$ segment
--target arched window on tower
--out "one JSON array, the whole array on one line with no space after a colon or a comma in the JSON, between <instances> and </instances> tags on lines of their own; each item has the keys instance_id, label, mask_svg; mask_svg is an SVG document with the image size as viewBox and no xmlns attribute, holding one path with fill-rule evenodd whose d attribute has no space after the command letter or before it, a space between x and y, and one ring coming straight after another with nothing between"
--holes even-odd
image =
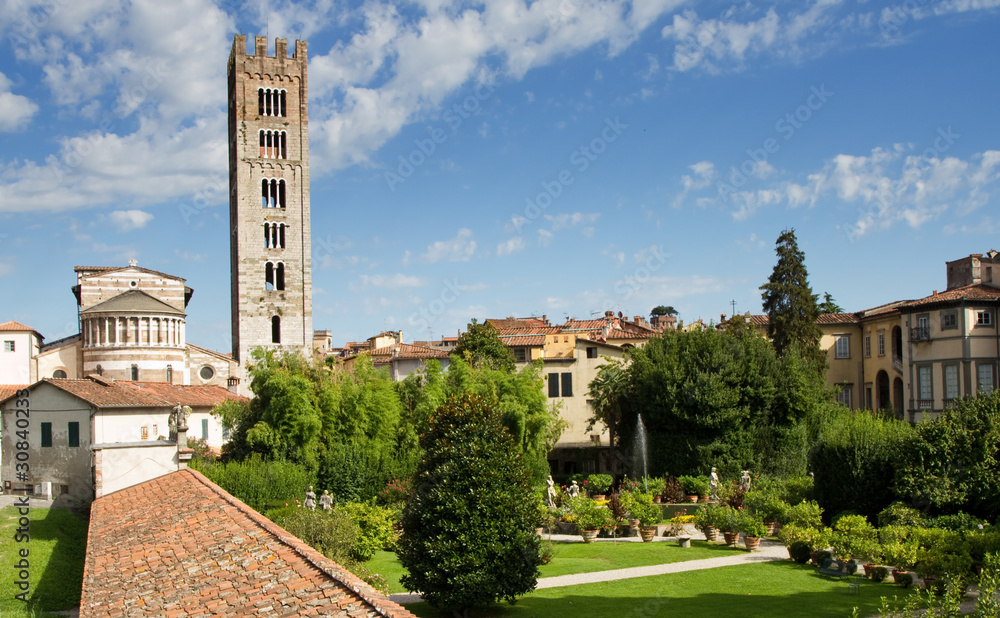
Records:
<instances>
[{"instance_id":1,"label":"arched window on tower","mask_svg":"<svg viewBox=\"0 0 1000 618\"><path fill-rule=\"evenodd\" d=\"M285 180L273 179L264 178L261 183L261 196L262 200L261 204L263 208L285 208Z\"/></svg>"},{"instance_id":2,"label":"arched window on tower","mask_svg":"<svg viewBox=\"0 0 1000 618\"><path fill-rule=\"evenodd\" d=\"M132 364L130 370L130 380L135 381L139 381L139 369L137 364Z\"/></svg>"},{"instance_id":3,"label":"arched window on tower","mask_svg":"<svg viewBox=\"0 0 1000 618\"><path fill-rule=\"evenodd\" d=\"M265 268L265 288L268 292L274 290L274 285L275 281L274 276L274 264L270 262L267 262Z\"/></svg>"},{"instance_id":4,"label":"arched window on tower","mask_svg":"<svg viewBox=\"0 0 1000 618\"><path fill-rule=\"evenodd\" d=\"M287 133L284 131L274 131L261 129L259 133L259 155L261 158L282 159L287 159Z\"/></svg>"},{"instance_id":5,"label":"arched window on tower","mask_svg":"<svg viewBox=\"0 0 1000 618\"><path fill-rule=\"evenodd\" d=\"M285 290L285 271L283 262L278 262L276 269L275 285L275 289L280 290Z\"/></svg>"},{"instance_id":6,"label":"arched window on tower","mask_svg":"<svg viewBox=\"0 0 1000 618\"><path fill-rule=\"evenodd\" d=\"M272 343L279 344L281 343L280 328L280 316L273 316L271 319Z\"/></svg>"},{"instance_id":7,"label":"arched window on tower","mask_svg":"<svg viewBox=\"0 0 1000 618\"><path fill-rule=\"evenodd\" d=\"M284 249L285 247L285 231L286 227L284 223L280 223L282 224L278 224L278 228L279 234L278 238L279 242L278 243L278 247Z\"/></svg>"},{"instance_id":8,"label":"arched window on tower","mask_svg":"<svg viewBox=\"0 0 1000 618\"><path fill-rule=\"evenodd\" d=\"M270 224L265 223L263 224L264 234L265 248L270 248Z\"/></svg>"},{"instance_id":9,"label":"arched window on tower","mask_svg":"<svg viewBox=\"0 0 1000 618\"><path fill-rule=\"evenodd\" d=\"M173 373L172 366L168 364L166 367L166 373L165 377L167 383L172 383Z\"/></svg>"},{"instance_id":10,"label":"arched window on tower","mask_svg":"<svg viewBox=\"0 0 1000 618\"><path fill-rule=\"evenodd\" d=\"M286 100L286 90L258 88L258 116L270 116L287 117Z\"/></svg>"}]
</instances>

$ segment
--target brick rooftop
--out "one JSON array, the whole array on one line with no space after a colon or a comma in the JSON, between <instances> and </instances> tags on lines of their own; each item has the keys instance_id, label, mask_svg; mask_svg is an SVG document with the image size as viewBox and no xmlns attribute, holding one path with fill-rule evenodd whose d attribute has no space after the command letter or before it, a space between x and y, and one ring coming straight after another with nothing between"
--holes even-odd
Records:
<instances>
[{"instance_id":1,"label":"brick rooftop","mask_svg":"<svg viewBox=\"0 0 1000 618\"><path fill-rule=\"evenodd\" d=\"M404 618L413 615L214 484L198 472L187 468L102 497L92 504L80 612L80 618L123 616L162 616L170 618L190 618L207 616L294 615Z\"/></svg>"}]
</instances>

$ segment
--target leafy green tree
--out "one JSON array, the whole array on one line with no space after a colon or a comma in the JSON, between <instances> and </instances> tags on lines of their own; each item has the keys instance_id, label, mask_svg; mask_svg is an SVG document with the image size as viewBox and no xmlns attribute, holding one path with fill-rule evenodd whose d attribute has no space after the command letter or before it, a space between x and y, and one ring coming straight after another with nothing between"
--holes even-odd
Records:
<instances>
[{"instance_id":1,"label":"leafy green tree","mask_svg":"<svg viewBox=\"0 0 1000 618\"><path fill-rule=\"evenodd\" d=\"M407 589L420 592L431 605L467 615L468 610L488 607L504 600L513 603L517 597L533 590L537 583L540 541L534 530L540 520L529 473L513 437L503 424L501 413L478 395L464 394L449 400L437 410L430 422L428 431L420 440L425 452L414 479L413 493L404 510L398 556L408 572L400 580Z\"/></svg>"},{"instance_id":2,"label":"leafy green tree","mask_svg":"<svg viewBox=\"0 0 1000 618\"><path fill-rule=\"evenodd\" d=\"M833 298L828 292L824 292L823 296L824 300L818 307L820 313L843 313L843 308L836 303Z\"/></svg>"},{"instance_id":3,"label":"leafy green tree","mask_svg":"<svg viewBox=\"0 0 1000 618\"><path fill-rule=\"evenodd\" d=\"M671 306L666 306L660 305L655 307L651 310L650 315L655 316L672 316L677 315L678 312Z\"/></svg>"},{"instance_id":4,"label":"leafy green tree","mask_svg":"<svg viewBox=\"0 0 1000 618\"><path fill-rule=\"evenodd\" d=\"M801 354L815 364L818 371L825 371L825 357L819 347L821 332L817 323L819 313L817 298L813 293L808 282L808 276L804 261L804 253L798 248L794 230L788 229L781 234L776 242L778 260L767 283L761 286L764 310L769 318L768 335L780 357L793 348L797 348Z\"/></svg>"},{"instance_id":5,"label":"leafy green tree","mask_svg":"<svg viewBox=\"0 0 1000 618\"><path fill-rule=\"evenodd\" d=\"M479 323L473 319L466 332L459 336L456 347L452 354L463 359L475 368L486 367L497 370L514 371L515 367L515 361L512 351L499 339L497 330L490 322Z\"/></svg>"},{"instance_id":6,"label":"leafy green tree","mask_svg":"<svg viewBox=\"0 0 1000 618\"><path fill-rule=\"evenodd\" d=\"M918 424L902 451L896 473L895 490L899 497L919 506L929 507L939 512L952 513L961 510L993 521L1000 513L1000 486L996 483L1000 475L1000 391L958 401L954 410L949 410L937 418Z\"/></svg>"},{"instance_id":7,"label":"leafy green tree","mask_svg":"<svg viewBox=\"0 0 1000 618\"><path fill-rule=\"evenodd\" d=\"M588 419L587 432L591 431L597 423L601 423L608 428L611 453L611 468L616 474L620 471L621 457L618 451L618 429L622 414L622 405L628 383L624 360L607 358L607 362L599 367L597 374L589 385L589 395L592 399L593 415Z\"/></svg>"}]
</instances>

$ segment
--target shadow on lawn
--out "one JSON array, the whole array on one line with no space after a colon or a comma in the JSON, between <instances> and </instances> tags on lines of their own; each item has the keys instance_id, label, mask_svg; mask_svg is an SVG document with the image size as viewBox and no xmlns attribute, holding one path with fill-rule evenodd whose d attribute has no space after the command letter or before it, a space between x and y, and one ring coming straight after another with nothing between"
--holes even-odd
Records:
<instances>
[{"instance_id":1,"label":"shadow on lawn","mask_svg":"<svg viewBox=\"0 0 1000 618\"><path fill-rule=\"evenodd\" d=\"M835 581L825 590L802 590L767 594L755 589L753 581L734 581L732 588L741 592L720 590L707 593L689 593L683 580L659 580L665 583L663 596L640 595L630 596L614 589L617 584L624 584L626 580L610 582L603 587L592 585L542 590L522 598L514 606L503 604L489 610L469 613L470 618L533 618L569 616L573 618L605 617L624 618L649 618L661 616L690 615L701 617L766 617L783 616L838 617L849 616L855 606L861 607L862 616L876 614L882 598L907 592L888 584L875 584L863 578L852 578L859 586L855 594L850 590L847 583ZM812 582L814 577L822 577L809 572L812 568L790 563L772 562L763 564L779 579L802 576ZM425 603L406 605L408 610L421 618L451 618L451 613L436 610Z\"/></svg>"},{"instance_id":2,"label":"shadow on lawn","mask_svg":"<svg viewBox=\"0 0 1000 618\"><path fill-rule=\"evenodd\" d=\"M78 512L63 508L46 508L44 517L32 517L31 526L31 542L44 541L55 541L54 546L44 571L35 585L28 609L47 611L61 611L79 606L82 585L88 526L88 519ZM42 509L32 509L32 515L42 512Z\"/></svg>"}]
</instances>

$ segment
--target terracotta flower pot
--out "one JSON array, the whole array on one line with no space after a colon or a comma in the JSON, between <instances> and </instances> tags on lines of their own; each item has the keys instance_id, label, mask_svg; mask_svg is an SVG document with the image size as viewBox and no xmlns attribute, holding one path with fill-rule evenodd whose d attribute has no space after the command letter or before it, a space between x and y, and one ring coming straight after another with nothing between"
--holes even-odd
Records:
<instances>
[{"instance_id":1,"label":"terracotta flower pot","mask_svg":"<svg viewBox=\"0 0 1000 618\"><path fill-rule=\"evenodd\" d=\"M714 527L707 527L705 531L706 539L707 541L714 542L718 540L719 534L719 530Z\"/></svg>"},{"instance_id":2,"label":"terracotta flower pot","mask_svg":"<svg viewBox=\"0 0 1000 618\"><path fill-rule=\"evenodd\" d=\"M639 533L641 538L643 542L651 542L655 536L657 531L656 526L641 526L639 529Z\"/></svg>"},{"instance_id":3,"label":"terracotta flower pot","mask_svg":"<svg viewBox=\"0 0 1000 618\"><path fill-rule=\"evenodd\" d=\"M580 533L585 543L589 543L594 542L600 530L594 529L592 530L582 530Z\"/></svg>"},{"instance_id":4,"label":"terracotta flower pot","mask_svg":"<svg viewBox=\"0 0 1000 618\"><path fill-rule=\"evenodd\" d=\"M767 528L767 536L773 536L775 532L777 526L777 522L773 520L765 520L764 523Z\"/></svg>"},{"instance_id":5,"label":"terracotta flower pot","mask_svg":"<svg viewBox=\"0 0 1000 618\"><path fill-rule=\"evenodd\" d=\"M699 499L699 496L695 495L688 495L687 498L689 502L693 503L697 503Z\"/></svg>"},{"instance_id":6,"label":"terracotta flower pot","mask_svg":"<svg viewBox=\"0 0 1000 618\"><path fill-rule=\"evenodd\" d=\"M740 536L739 532L722 532L726 543L730 547L737 547L738 541Z\"/></svg>"},{"instance_id":7,"label":"terracotta flower pot","mask_svg":"<svg viewBox=\"0 0 1000 618\"><path fill-rule=\"evenodd\" d=\"M749 551L759 551L759 547L761 542L761 537L744 536L744 543L746 547Z\"/></svg>"}]
</instances>

